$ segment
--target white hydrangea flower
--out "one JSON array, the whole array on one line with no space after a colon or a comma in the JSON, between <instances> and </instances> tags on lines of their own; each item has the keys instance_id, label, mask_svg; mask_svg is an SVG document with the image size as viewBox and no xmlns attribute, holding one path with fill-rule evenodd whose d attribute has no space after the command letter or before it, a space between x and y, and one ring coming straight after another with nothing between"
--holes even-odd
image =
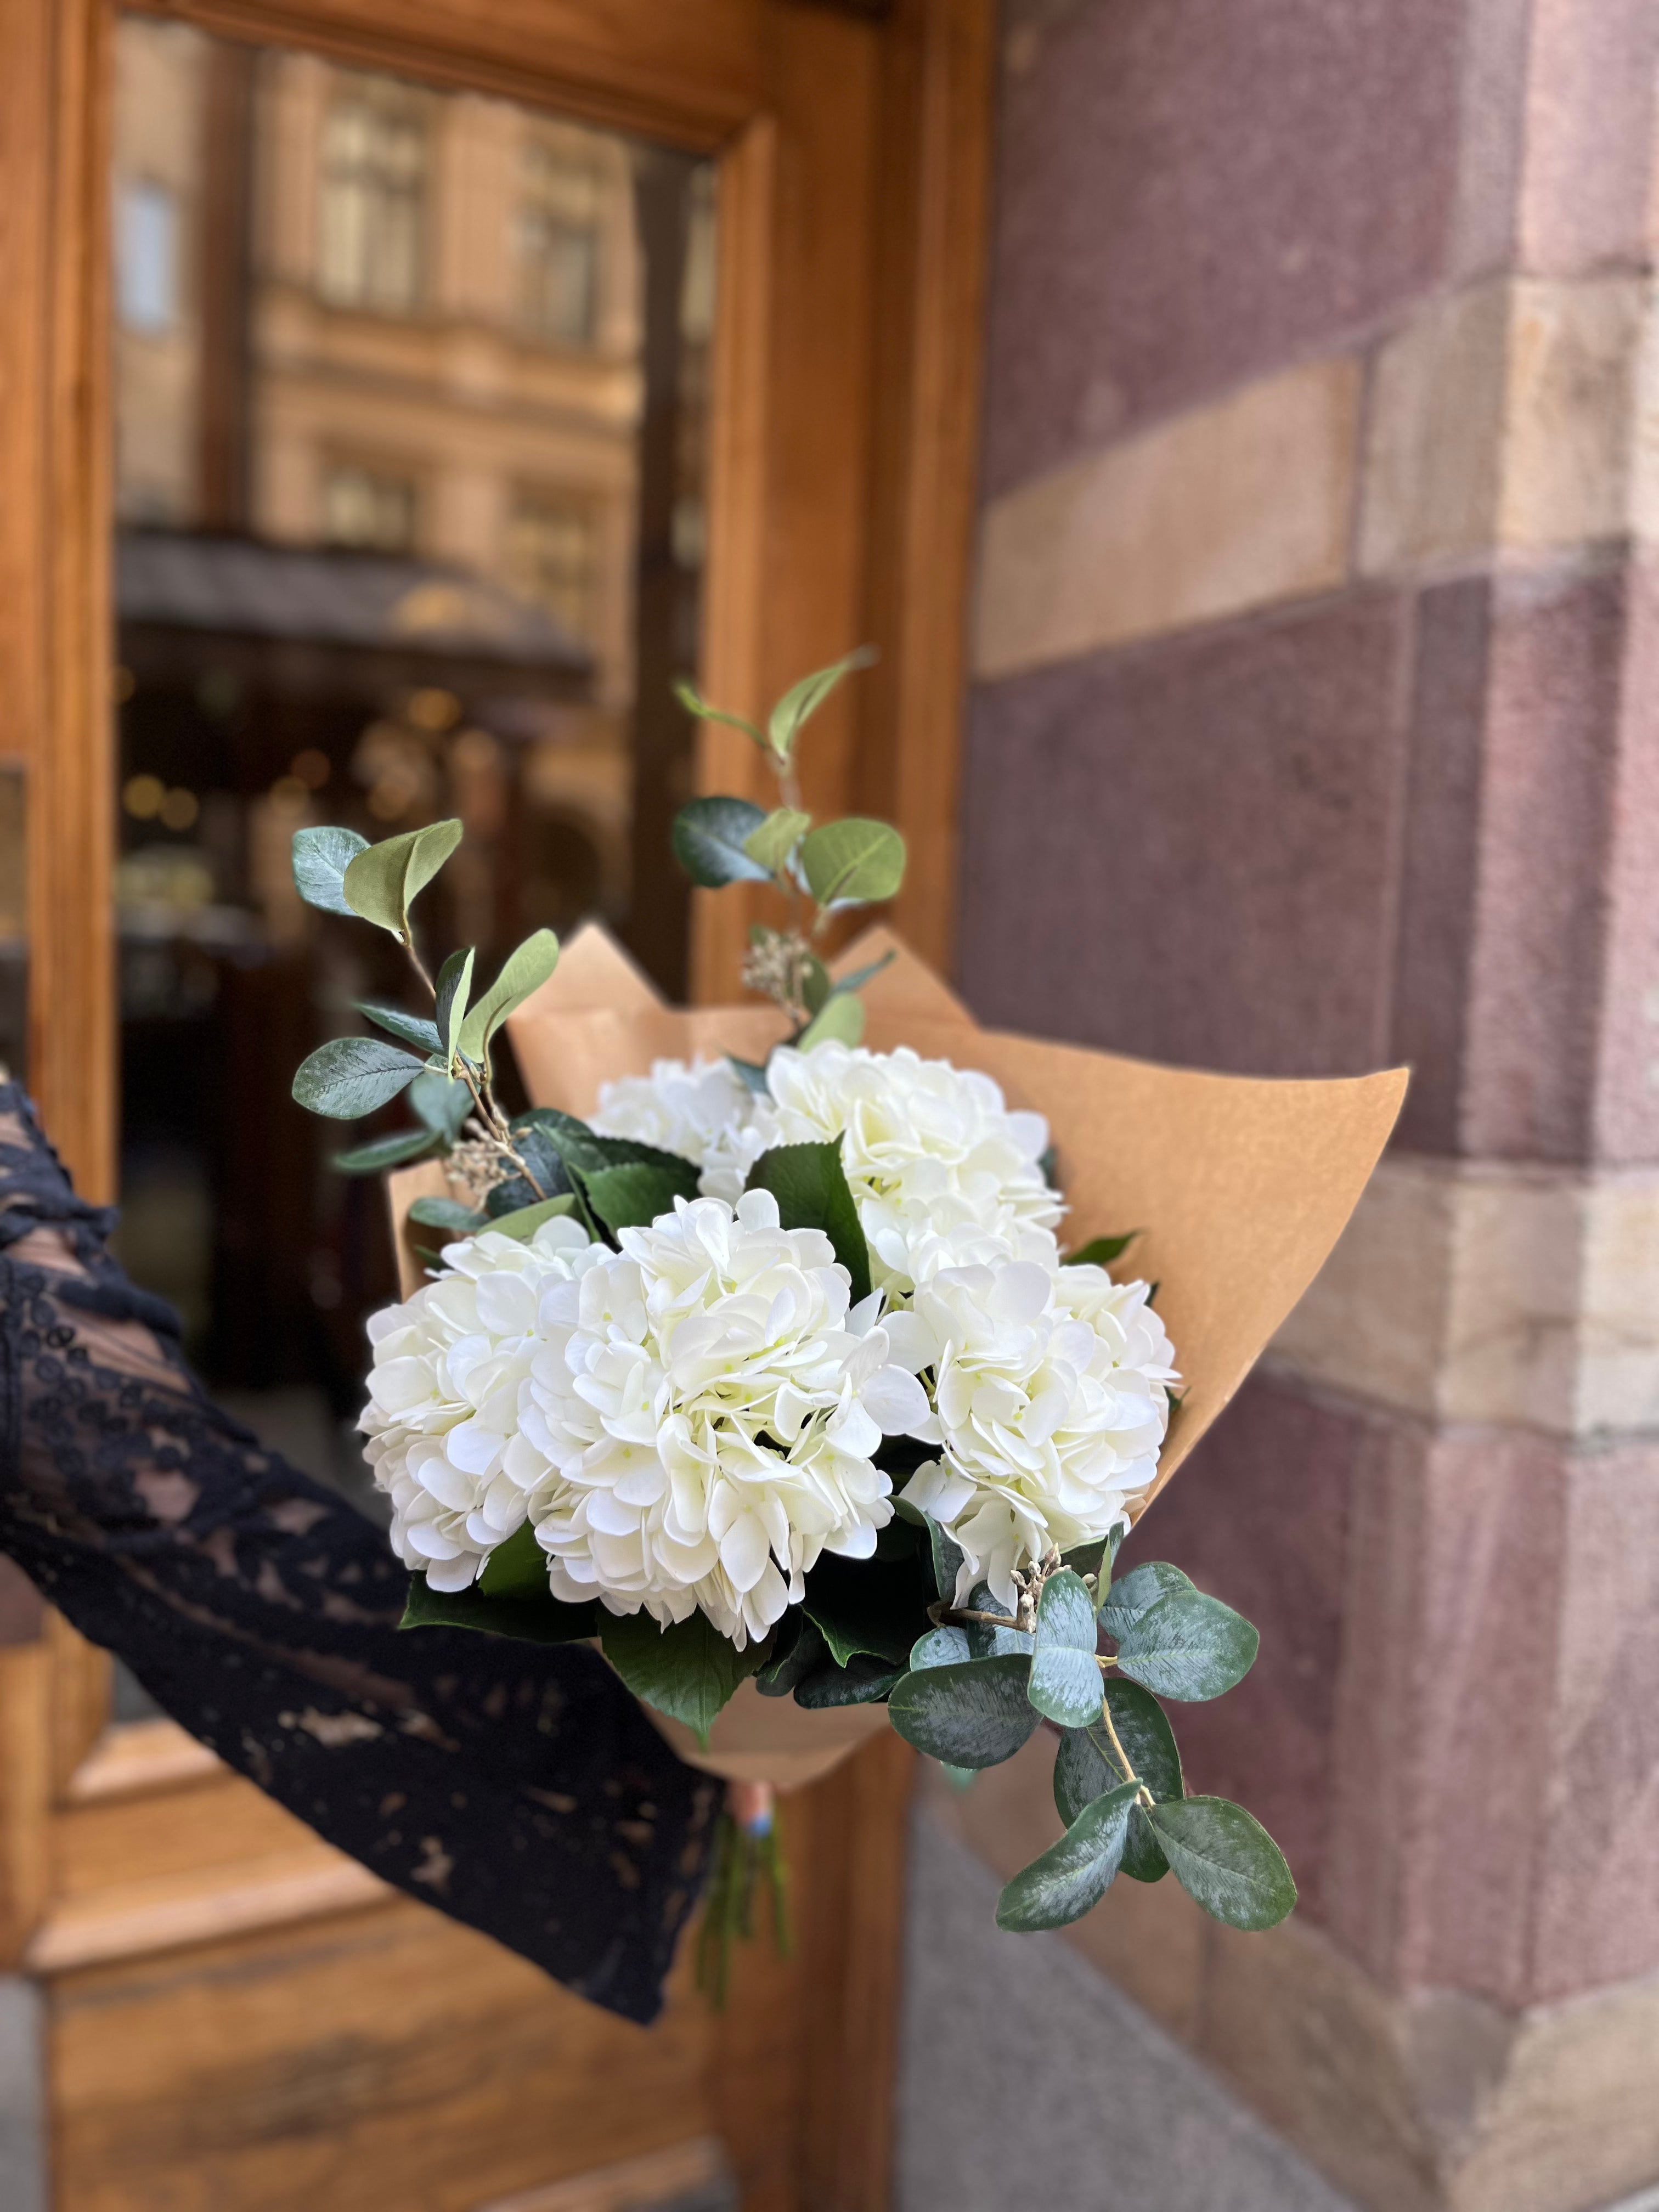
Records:
<instances>
[{"instance_id":1,"label":"white hydrangea flower","mask_svg":"<svg viewBox=\"0 0 1659 2212\"><path fill-rule=\"evenodd\" d=\"M1007 1109L1000 1088L989 1075L921 1058L908 1047L886 1054L829 1042L804 1053L786 1047L773 1053L767 1073L776 1113L773 1144L842 1139L842 1164L857 1202L871 1254L873 1281L895 1295L907 1291L915 1279L911 1248L922 1237L969 1227L988 1231L1007 1242L1016 1257L1050 1267L1058 1259L1054 1230L1065 1210L1039 1165L1049 1137L1042 1115Z\"/></svg>"},{"instance_id":2,"label":"white hydrangea flower","mask_svg":"<svg viewBox=\"0 0 1659 2212\"><path fill-rule=\"evenodd\" d=\"M736 1204L755 1160L776 1139L771 1102L751 1092L727 1060L698 1058L690 1064L672 1058L655 1060L647 1076L622 1078L602 1085L590 1126L602 1135L632 1139L682 1156L699 1166L701 1193Z\"/></svg>"},{"instance_id":3,"label":"white hydrangea flower","mask_svg":"<svg viewBox=\"0 0 1659 2212\"><path fill-rule=\"evenodd\" d=\"M891 1364L875 1295L849 1313L849 1280L821 1231L783 1229L772 1194L755 1190L732 1206L715 1198L679 1202L650 1227L623 1230L620 1253L606 1253L578 1279L547 1284L540 1302L541 1341L520 1398L520 1431L503 1463L525 1495L557 1596L570 1601L599 1596L614 1613L646 1610L665 1624L700 1609L739 1648L763 1637L803 1591L804 1577L823 1551L867 1559L892 1513L890 1480L872 1462L882 1437L928 1421L927 1397L913 1375Z\"/></svg>"},{"instance_id":4,"label":"white hydrangea flower","mask_svg":"<svg viewBox=\"0 0 1659 2212\"><path fill-rule=\"evenodd\" d=\"M1108 1534L1154 1476L1170 1415L1167 1385L1177 1379L1172 1348L1141 1281L1116 1285L1100 1267L1045 1267L1013 1255L988 1255L986 1237L975 1234L918 1245L919 1282L911 1310L888 1317L890 1352L904 1365L927 1375L937 1420L923 1438L941 1445L940 1458L918 1469L902 1495L947 1528L963 1553L957 1602L981 1579L1012 1608L1014 1569Z\"/></svg>"},{"instance_id":5,"label":"white hydrangea flower","mask_svg":"<svg viewBox=\"0 0 1659 2212\"><path fill-rule=\"evenodd\" d=\"M365 1453L378 1484L392 1499L392 1546L406 1567L423 1570L432 1589L452 1593L471 1585L489 1554L526 1519L525 1493L501 1472L508 1442L518 1432L518 1396L541 1340L537 1332L538 1297L547 1280L568 1284L601 1256L581 1227L567 1217L543 1223L527 1243L493 1231L447 1245L444 1273L405 1302L372 1315L368 1324L374 1362L368 1380L368 1402L358 1425L369 1437Z\"/></svg>"}]
</instances>

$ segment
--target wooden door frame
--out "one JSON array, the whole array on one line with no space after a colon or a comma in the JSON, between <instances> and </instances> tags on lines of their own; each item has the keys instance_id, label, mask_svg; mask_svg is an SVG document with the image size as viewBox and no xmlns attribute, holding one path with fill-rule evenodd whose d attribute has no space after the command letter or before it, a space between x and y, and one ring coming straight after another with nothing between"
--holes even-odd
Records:
<instances>
[{"instance_id":1,"label":"wooden door frame","mask_svg":"<svg viewBox=\"0 0 1659 2212\"><path fill-rule=\"evenodd\" d=\"M524 98L718 156L720 281L702 680L720 702L753 714L802 669L870 638L882 653L876 677L845 689L814 727L808 802L884 813L906 832L912 861L896 922L924 955L948 968L953 933L957 764L974 498L994 0L139 0L148 12L438 82ZM108 181L112 0L0 0L0 752L27 763L31 985L29 1081L46 1127L85 1194L114 1195L117 1133ZM885 2200L907 1753L893 1739L814 1795L808 1952L815 2014L802 2203L862 2211ZM0 1965L16 1956L40 1909L52 1807L104 1723L107 1662L57 1624L35 1649L7 1654L0 1684ZM692 970L698 996L732 996L748 916L741 899L697 896ZM764 766L741 737L701 732L698 787L768 794ZM870 129L871 162L855 192L815 193L836 141L838 100ZM840 227L839 300L814 301L797 280L827 225ZM830 314L856 318L863 366L819 338ZM794 580L783 619L767 595L780 564ZM744 2064L741 2013L728 2030L733 2068ZM834 487L834 527L821 533L818 507Z\"/></svg>"}]
</instances>

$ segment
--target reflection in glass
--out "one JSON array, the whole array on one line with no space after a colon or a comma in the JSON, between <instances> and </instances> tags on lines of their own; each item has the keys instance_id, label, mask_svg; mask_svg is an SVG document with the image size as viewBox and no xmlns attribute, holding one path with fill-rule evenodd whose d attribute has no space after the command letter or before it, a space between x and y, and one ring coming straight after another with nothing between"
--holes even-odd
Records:
<instances>
[{"instance_id":1,"label":"reflection in glass","mask_svg":"<svg viewBox=\"0 0 1659 2212\"><path fill-rule=\"evenodd\" d=\"M289 871L295 829L339 820L374 838L459 814L468 839L418 913L430 952L475 943L484 970L532 928L603 915L670 991L684 987L685 901L661 866L668 821L689 787L690 738L667 679L695 664L707 353L713 317L713 198L703 165L491 98L434 91L135 16L119 27L116 111L116 367L124 1256L135 1274L179 1307L193 1354L221 1395L243 1393L260 1429L316 1470L355 1480L357 1449L343 1434L362 1365L361 1318L392 1286L379 1188L333 1175L326 1157L372 1131L341 1126L334 1145L288 1098L292 1068L314 1044L353 1025L352 1001L400 989L395 947L302 906Z\"/></svg>"}]
</instances>

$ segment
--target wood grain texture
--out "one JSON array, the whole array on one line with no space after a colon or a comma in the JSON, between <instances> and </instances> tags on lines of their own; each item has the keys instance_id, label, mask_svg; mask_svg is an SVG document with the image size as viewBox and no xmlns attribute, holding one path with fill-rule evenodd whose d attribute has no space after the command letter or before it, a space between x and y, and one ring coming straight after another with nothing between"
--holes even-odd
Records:
<instances>
[{"instance_id":1,"label":"wood grain texture","mask_svg":"<svg viewBox=\"0 0 1659 2212\"><path fill-rule=\"evenodd\" d=\"M51 1877L48 1817L51 1793L50 1669L43 1644L37 1642L0 1647L0 1972L15 1970L44 1911Z\"/></svg>"},{"instance_id":2,"label":"wood grain texture","mask_svg":"<svg viewBox=\"0 0 1659 2212\"><path fill-rule=\"evenodd\" d=\"M449 85L464 84L521 100L546 102L604 123L708 151L727 140L763 107L762 37L764 0L139 0L145 11L190 21L210 31L259 42L305 46L344 60Z\"/></svg>"}]
</instances>

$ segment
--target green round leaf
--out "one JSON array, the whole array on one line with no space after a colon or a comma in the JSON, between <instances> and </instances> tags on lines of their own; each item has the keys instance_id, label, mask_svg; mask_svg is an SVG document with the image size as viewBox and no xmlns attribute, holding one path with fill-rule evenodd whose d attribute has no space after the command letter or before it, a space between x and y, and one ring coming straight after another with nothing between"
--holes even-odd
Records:
<instances>
[{"instance_id":1,"label":"green round leaf","mask_svg":"<svg viewBox=\"0 0 1659 2212\"><path fill-rule=\"evenodd\" d=\"M420 1225L434 1227L457 1234L472 1234L485 1226L489 1218L482 1209L474 1209L452 1199L434 1196L422 1196L416 1199L409 1209L409 1218Z\"/></svg>"},{"instance_id":2,"label":"green round leaf","mask_svg":"<svg viewBox=\"0 0 1659 2212\"><path fill-rule=\"evenodd\" d=\"M1190 1589L1171 1593L1139 1618L1120 1641L1116 1660L1121 1672L1159 1695L1186 1701L1202 1701L1221 1695L1243 1677L1255 1660L1260 1635L1252 1625L1219 1601Z\"/></svg>"},{"instance_id":3,"label":"green round leaf","mask_svg":"<svg viewBox=\"0 0 1659 2212\"><path fill-rule=\"evenodd\" d=\"M774 810L744 841L744 849L747 855L774 876L781 873L794 848L811 826L811 815L784 805Z\"/></svg>"},{"instance_id":4,"label":"green round leaf","mask_svg":"<svg viewBox=\"0 0 1659 2212\"><path fill-rule=\"evenodd\" d=\"M1136 1796L1133 1785L1125 1784L1112 1789L1087 1805L1068 1826L1066 1835L1009 1881L1001 1893L996 1912L997 1925L1012 1932L1030 1932L1070 1924L1097 1905L1116 1874L1121 1856L1129 1810Z\"/></svg>"},{"instance_id":5,"label":"green round leaf","mask_svg":"<svg viewBox=\"0 0 1659 2212\"><path fill-rule=\"evenodd\" d=\"M418 1118L448 1144L454 1144L472 1108L472 1095L465 1081L449 1079L441 1071L426 1070L416 1079L410 1087L409 1102Z\"/></svg>"},{"instance_id":6,"label":"green round leaf","mask_svg":"<svg viewBox=\"0 0 1659 2212\"><path fill-rule=\"evenodd\" d=\"M906 1673L891 1693L889 1715L896 1731L919 1749L944 1762L963 1767L979 1768L1000 1763L1021 1747L1038 1725L1038 1716L1025 1693L1030 1661L1022 1655L1011 1655Z\"/></svg>"},{"instance_id":7,"label":"green round leaf","mask_svg":"<svg viewBox=\"0 0 1659 2212\"><path fill-rule=\"evenodd\" d=\"M1121 1638L1143 1614L1168 1594L1194 1588L1188 1577L1179 1569L1165 1562L1148 1562L1137 1566L1112 1584L1103 1598L1101 1611L1101 1625L1114 1638Z\"/></svg>"},{"instance_id":8,"label":"green round leaf","mask_svg":"<svg viewBox=\"0 0 1659 2212\"><path fill-rule=\"evenodd\" d=\"M422 1071L422 1061L396 1047L375 1038L349 1037L331 1041L308 1056L293 1078L292 1095L297 1103L319 1115L345 1120L359 1118L373 1112L404 1091Z\"/></svg>"},{"instance_id":9,"label":"green round leaf","mask_svg":"<svg viewBox=\"0 0 1659 2212\"><path fill-rule=\"evenodd\" d=\"M343 879L343 892L351 911L401 939L406 935L408 908L460 842L464 830L460 820L452 818L381 842L362 851L347 865Z\"/></svg>"},{"instance_id":10,"label":"green round leaf","mask_svg":"<svg viewBox=\"0 0 1659 2212\"><path fill-rule=\"evenodd\" d=\"M1268 1833L1244 1808L1217 1797L1196 1796L1157 1805L1146 1817L1170 1867L1184 1889L1212 1916L1248 1931L1266 1929L1286 1917L1297 1901L1296 1885L1285 1859Z\"/></svg>"},{"instance_id":11,"label":"green round leaf","mask_svg":"<svg viewBox=\"0 0 1659 2212\"><path fill-rule=\"evenodd\" d=\"M713 796L691 801L677 814L672 833L672 852L693 882L704 888L719 888L733 882L770 880L770 871L745 851L747 840L768 820L763 811L747 800L733 797Z\"/></svg>"},{"instance_id":12,"label":"green round leaf","mask_svg":"<svg viewBox=\"0 0 1659 2212\"><path fill-rule=\"evenodd\" d=\"M1096 1658L1097 1623L1094 1602L1079 1575L1065 1569L1046 1581L1038 1604L1029 1694L1036 1709L1066 1729L1080 1729L1099 1717L1103 1696L1102 1673Z\"/></svg>"},{"instance_id":13,"label":"green round leaf","mask_svg":"<svg viewBox=\"0 0 1659 2212\"><path fill-rule=\"evenodd\" d=\"M914 1670L969 1662L972 1656L965 1632L960 1626L946 1626L934 1628L917 1638L909 1654L909 1668Z\"/></svg>"},{"instance_id":14,"label":"green round leaf","mask_svg":"<svg viewBox=\"0 0 1659 2212\"><path fill-rule=\"evenodd\" d=\"M368 841L354 830L338 827L312 827L295 831L292 842L292 872L296 890L306 902L321 910L350 917L355 912L344 895L343 878L347 868L359 854L368 850Z\"/></svg>"},{"instance_id":15,"label":"green round leaf","mask_svg":"<svg viewBox=\"0 0 1659 2212\"><path fill-rule=\"evenodd\" d=\"M867 818L849 817L817 827L806 836L800 848L800 861L813 897L824 908L882 902L895 896L902 881L906 854L904 841L899 832L888 823Z\"/></svg>"},{"instance_id":16,"label":"green round leaf","mask_svg":"<svg viewBox=\"0 0 1659 2212\"><path fill-rule=\"evenodd\" d=\"M863 1001L854 995L841 993L831 994L794 1041L797 1048L806 1052L817 1045L833 1042L854 1048L861 1040L866 1024L866 1010Z\"/></svg>"}]
</instances>

